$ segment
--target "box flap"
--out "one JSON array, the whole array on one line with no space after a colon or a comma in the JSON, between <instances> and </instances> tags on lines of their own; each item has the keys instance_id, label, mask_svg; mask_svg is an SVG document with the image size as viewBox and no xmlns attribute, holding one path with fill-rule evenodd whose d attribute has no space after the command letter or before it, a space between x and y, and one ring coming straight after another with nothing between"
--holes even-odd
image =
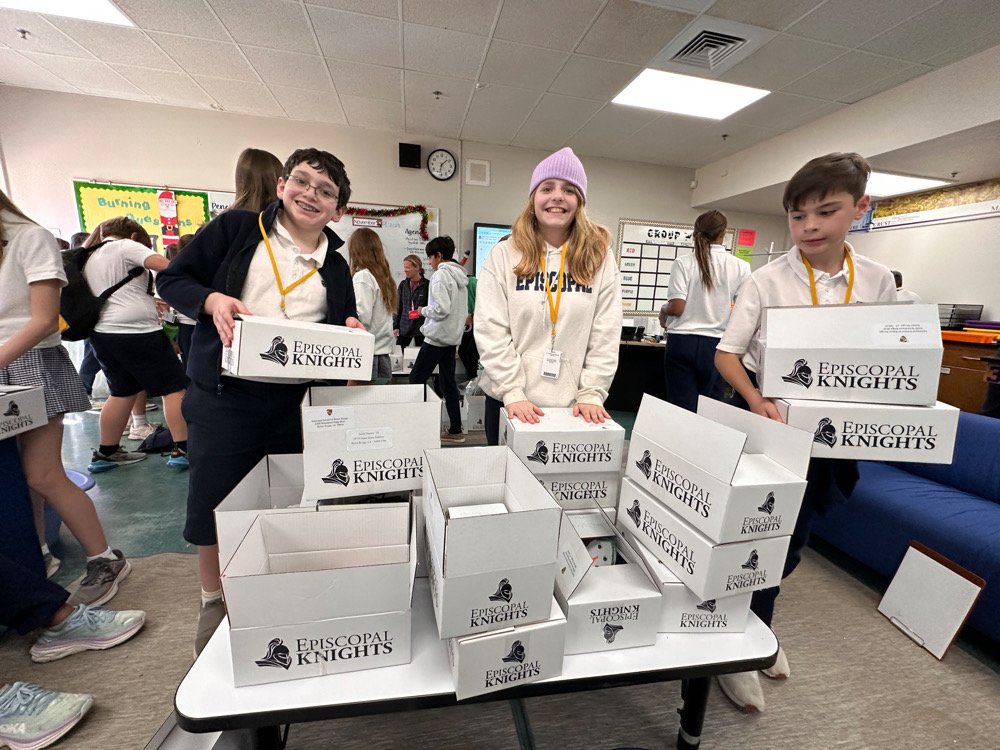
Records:
<instances>
[{"instance_id":1,"label":"box flap","mask_svg":"<svg viewBox=\"0 0 1000 750\"><path fill-rule=\"evenodd\" d=\"M425 385L403 384L390 385L341 387L327 386L316 386L309 389L303 401L303 406L342 406L384 404L422 403L440 402L440 398L432 389Z\"/></svg>"},{"instance_id":2,"label":"box flap","mask_svg":"<svg viewBox=\"0 0 1000 750\"><path fill-rule=\"evenodd\" d=\"M560 596L566 600L575 591L593 564L593 559L583 542L568 513L564 513L560 523L558 556L555 583Z\"/></svg>"},{"instance_id":3,"label":"box flap","mask_svg":"<svg viewBox=\"0 0 1000 750\"><path fill-rule=\"evenodd\" d=\"M303 459L301 452L296 454L276 454L267 456L268 480L271 488L284 488L293 487L298 489L300 493L304 482Z\"/></svg>"},{"instance_id":4,"label":"box flap","mask_svg":"<svg viewBox=\"0 0 1000 750\"><path fill-rule=\"evenodd\" d=\"M802 306L766 308L763 313L763 323L767 348L806 346L813 349L824 348L846 349L851 348L889 350L942 349L939 312L935 304L892 303L843 305Z\"/></svg>"}]
</instances>

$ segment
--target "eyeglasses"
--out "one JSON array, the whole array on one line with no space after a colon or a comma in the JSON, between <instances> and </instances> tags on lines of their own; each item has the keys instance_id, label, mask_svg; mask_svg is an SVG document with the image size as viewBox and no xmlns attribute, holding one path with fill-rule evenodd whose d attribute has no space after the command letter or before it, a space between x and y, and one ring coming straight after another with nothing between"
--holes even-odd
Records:
<instances>
[{"instance_id":1,"label":"eyeglasses","mask_svg":"<svg viewBox=\"0 0 1000 750\"><path fill-rule=\"evenodd\" d=\"M288 181L304 192L308 190L308 188L312 188L317 196L326 201L336 202L339 196L339 192L332 188L321 185L314 185L299 175L294 173L288 176Z\"/></svg>"}]
</instances>

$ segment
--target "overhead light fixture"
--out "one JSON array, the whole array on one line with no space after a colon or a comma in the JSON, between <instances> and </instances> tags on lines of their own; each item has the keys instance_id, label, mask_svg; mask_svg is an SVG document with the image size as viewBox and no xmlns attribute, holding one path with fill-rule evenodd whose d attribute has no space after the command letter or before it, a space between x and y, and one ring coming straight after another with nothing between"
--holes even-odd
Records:
<instances>
[{"instance_id":1,"label":"overhead light fixture","mask_svg":"<svg viewBox=\"0 0 1000 750\"><path fill-rule=\"evenodd\" d=\"M769 94L770 91L698 77L687 76L653 69L645 69L611 101L615 103L716 120L721 120Z\"/></svg>"},{"instance_id":2,"label":"overhead light fixture","mask_svg":"<svg viewBox=\"0 0 1000 750\"><path fill-rule=\"evenodd\" d=\"M27 11L35 13L67 17L103 23L127 26L135 26L111 0L0 0L0 8Z\"/></svg>"},{"instance_id":3,"label":"overhead light fixture","mask_svg":"<svg viewBox=\"0 0 1000 750\"><path fill-rule=\"evenodd\" d=\"M915 192L926 189L943 186L951 184L945 180L907 176L873 171L869 178L866 193L874 197L886 197Z\"/></svg>"}]
</instances>

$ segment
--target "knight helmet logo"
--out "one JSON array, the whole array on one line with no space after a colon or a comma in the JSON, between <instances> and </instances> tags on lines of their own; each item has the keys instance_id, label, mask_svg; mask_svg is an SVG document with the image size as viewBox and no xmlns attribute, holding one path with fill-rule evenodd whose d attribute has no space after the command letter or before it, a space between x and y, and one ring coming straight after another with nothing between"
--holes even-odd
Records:
<instances>
[{"instance_id":1,"label":"knight helmet logo","mask_svg":"<svg viewBox=\"0 0 1000 750\"><path fill-rule=\"evenodd\" d=\"M753 549L748 557L747 562L741 565L741 568L745 570L752 570L754 571L758 569L759 556L757 550Z\"/></svg>"},{"instance_id":2,"label":"knight helmet logo","mask_svg":"<svg viewBox=\"0 0 1000 750\"><path fill-rule=\"evenodd\" d=\"M711 613L715 612L717 607L715 599L711 599L703 602L695 606L697 609Z\"/></svg>"},{"instance_id":3,"label":"knight helmet logo","mask_svg":"<svg viewBox=\"0 0 1000 750\"><path fill-rule=\"evenodd\" d=\"M901 335L899 341L902 343L908 343L908 339L907 336L903 335Z\"/></svg>"},{"instance_id":4,"label":"knight helmet logo","mask_svg":"<svg viewBox=\"0 0 1000 750\"><path fill-rule=\"evenodd\" d=\"M330 484L338 484L346 487L350 482L348 469L342 460L339 458L333 461L330 473L326 476L322 477L322 482Z\"/></svg>"},{"instance_id":5,"label":"knight helmet logo","mask_svg":"<svg viewBox=\"0 0 1000 750\"><path fill-rule=\"evenodd\" d=\"M502 662L509 663L513 662L522 663L526 656L526 651L524 646L520 640L515 640L512 644L508 655L502 658Z\"/></svg>"},{"instance_id":6,"label":"knight helmet logo","mask_svg":"<svg viewBox=\"0 0 1000 750\"><path fill-rule=\"evenodd\" d=\"M651 474L651 459L649 450L644 450L643 453L642 458L636 461L636 465L647 479L649 479Z\"/></svg>"},{"instance_id":7,"label":"knight helmet logo","mask_svg":"<svg viewBox=\"0 0 1000 750\"><path fill-rule=\"evenodd\" d=\"M512 587L507 578L500 579L500 581L496 592L488 597L490 601L501 601L509 603L512 598Z\"/></svg>"},{"instance_id":8,"label":"knight helmet logo","mask_svg":"<svg viewBox=\"0 0 1000 750\"><path fill-rule=\"evenodd\" d=\"M758 511L769 515L773 513L775 505L775 501L773 492L768 492L765 502L760 506L758 506Z\"/></svg>"},{"instance_id":9,"label":"knight helmet logo","mask_svg":"<svg viewBox=\"0 0 1000 750\"><path fill-rule=\"evenodd\" d=\"M814 434L813 442L821 443L833 448L836 443L836 429L830 418L824 417L819 422Z\"/></svg>"},{"instance_id":10,"label":"knight helmet logo","mask_svg":"<svg viewBox=\"0 0 1000 750\"><path fill-rule=\"evenodd\" d=\"M607 643L609 644L613 643L618 632L623 631L623 627L624 626L610 623L605 623L603 629L603 635Z\"/></svg>"},{"instance_id":11,"label":"knight helmet logo","mask_svg":"<svg viewBox=\"0 0 1000 750\"><path fill-rule=\"evenodd\" d=\"M20 411L18 406L15 401L10 401L7 410L3 414L3 416L13 416L15 417L20 415Z\"/></svg>"},{"instance_id":12,"label":"knight helmet logo","mask_svg":"<svg viewBox=\"0 0 1000 750\"><path fill-rule=\"evenodd\" d=\"M641 510L638 499L634 499L633 502L632 507L627 509L626 511L638 529L641 524Z\"/></svg>"},{"instance_id":13,"label":"knight helmet logo","mask_svg":"<svg viewBox=\"0 0 1000 750\"><path fill-rule=\"evenodd\" d=\"M544 441L538 441L536 445L533 453L527 456L527 460L541 463L542 465L547 464L549 459L549 450Z\"/></svg>"},{"instance_id":14,"label":"knight helmet logo","mask_svg":"<svg viewBox=\"0 0 1000 750\"><path fill-rule=\"evenodd\" d=\"M262 667L279 667L288 670L291 665L290 650L285 646L280 638L274 638L268 644L268 649L265 657L255 661L256 665Z\"/></svg>"},{"instance_id":15,"label":"knight helmet logo","mask_svg":"<svg viewBox=\"0 0 1000 750\"><path fill-rule=\"evenodd\" d=\"M269 350L260 354L261 358L284 366L288 363L288 348L282 336L276 336L272 341Z\"/></svg>"},{"instance_id":16,"label":"knight helmet logo","mask_svg":"<svg viewBox=\"0 0 1000 750\"><path fill-rule=\"evenodd\" d=\"M812 372L805 359L798 359L794 364L792 370L789 374L782 376L782 380L789 383L801 385L807 388L811 386L813 382Z\"/></svg>"}]
</instances>

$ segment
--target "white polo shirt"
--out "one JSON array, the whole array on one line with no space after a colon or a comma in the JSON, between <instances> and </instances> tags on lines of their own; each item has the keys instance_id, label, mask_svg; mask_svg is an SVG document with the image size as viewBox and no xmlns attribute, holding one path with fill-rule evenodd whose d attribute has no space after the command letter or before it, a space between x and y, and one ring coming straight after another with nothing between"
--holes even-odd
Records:
<instances>
[{"instance_id":1,"label":"white polo shirt","mask_svg":"<svg viewBox=\"0 0 1000 750\"><path fill-rule=\"evenodd\" d=\"M671 272L667 300L679 299L686 300L683 315L668 317L667 334L692 334L721 338L730 316L734 301L751 272L748 263L735 257L721 245L712 245L709 260L713 282L712 290L707 290L702 282L696 256L692 253L675 259Z\"/></svg>"},{"instance_id":2,"label":"white polo shirt","mask_svg":"<svg viewBox=\"0 0 1000 750\"><path fill-rule=\"evenodd\" d=\"M111 295L102 310L95 331L100 333L123 334L151 333L162 329L153 298L150 293L149 273L142 273ZM124 278L132 268L143 268L147 258L158 253L131 239L113 239L91 254L84 268L83 274L92 292L98 295Z\"/></svg>"},{"instance_id":3,"label":"white polo shirt","mask_svg":"<svg viewBox=\"0 0 1000 750\"><path fill-rule=\"evenodd\" d=\"M753 272L741 291L725 331L717 348L722 351L742 355L742 363L752 372L757 372L761 349L760 330L764 308L808 305L812 304L808 274L797 246L793 246L784 256ZM853 247L844 243L854 262L855 276L850 302L896 302L896 291L894 279L888 267L855 253ZM842 269L833 275L813 269L819 305L844 304L850 272L845 261Z\"/></svg>"},{"instance_id":4,"label":"white polo shirt","mask_svg":"<svg viewBox=\"0 0 1000 750\"><path fill-rule=\"evenodd\" d=\"M0 210L0 220L3 224L6 246L2 248L0 260L0 343L4 343L15 335L29 322L31 317L29 285L40 281L55 280L65 287L66 279L58 246L52 234L34 223L6 210ZM59 332L54 332L37 343L34 348L57 347L61 342Z\"/></svg>"}]
</instances>

